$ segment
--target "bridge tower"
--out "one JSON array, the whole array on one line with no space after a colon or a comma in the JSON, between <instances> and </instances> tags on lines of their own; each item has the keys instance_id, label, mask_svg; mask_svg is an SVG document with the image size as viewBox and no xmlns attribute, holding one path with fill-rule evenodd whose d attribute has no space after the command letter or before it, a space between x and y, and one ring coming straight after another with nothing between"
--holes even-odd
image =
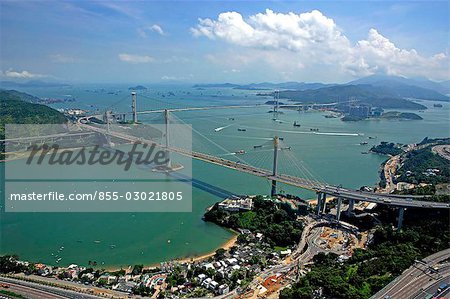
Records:
<instances>
[{"instance_id":1,"label":"bridge tower","mask_svg":"<svg viewBox=\"0 0 450 299\"><path fill-rule=\"evenodd\" d=\"M170 153L168 149L169 149L169 121L170 111L167 109L164 110L165 129L165 145L166 149L165 153L167 160L167 166L166 164L167 169L170 169L171 167Z\"/></svg>"},{"instance_id":2,"label":"bridge tower","mask_svg":"<svg viewBox=\"0 0 450 299\"><path fill-rule=\"evenodd\" d=\"M277 118L278 111L279 107L279 90L275 90L274 98L275 100L275 104L273 109L274 117Z\"/></svg>"},{"instance_id":3,"label":"bridge tower","mask_svg":"<svg viewBox=\"0 0 450 299\"><path fill-rule=\"evenodd\" d=\"M277 177L278 167L278 154L279 144L279 140L278 136L275 136L273 140L274 144L274 151L273 168L273 172L272 174L275 179L276 175ZM274 179L272 181L271 196L275 196L277 192L276 188L277 184L277 181Z\"/></svg>"},{"instance_id":4,"label":"bridge tower","mask_svg":"<svg viewBox=\"0 0 450 299\"><path fill-rule=\"evenodd\" d=\"M137 93L134 91L131 92L132 102L132 106L131 104L133 119L133 123L137 123L138 122L137 113Z\"/></svg>"}]
</instances>

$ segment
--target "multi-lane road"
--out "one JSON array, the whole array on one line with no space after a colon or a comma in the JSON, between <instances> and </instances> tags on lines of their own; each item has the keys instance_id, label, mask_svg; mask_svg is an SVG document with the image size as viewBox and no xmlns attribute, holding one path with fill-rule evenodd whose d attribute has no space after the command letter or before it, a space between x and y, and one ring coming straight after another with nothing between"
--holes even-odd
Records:
<instances>
[{"instance_id":1,"label":"multi-lane road","mask_svg":"<svg viewBox=\"0 0 450 299\"><path fill-rule=\"evenodd\" d=\"M447 290L438 291L440 285L444 283L446 284L450 284L450 249L447 249L436 253L420 261L416 261L413 265L402 273L402 274L380 291L370 298L373 299L379 299L392 298L390 299L413 298L422 299L430 296L435 296L438 298L450 298L449 291Z\"/></svg>"},{"instance_id":2,"label":"multi-lane road","mask_svg":"<svg viewBox=\"0 0 450 299\"><path fill-rule=\"evenodd\" d=\"M73 291L55 287L45 285L32 282L15 279L7 277L0 277L0 283L3 285L8 286L8 288L0 287L0 289L6 290L21 295L26 298L35 299L61 299L65 298L76 299L95 299L102 298L94 295L80 293ZM6 294L5 297L9 298Z\"/></svg>"}]
</instances>

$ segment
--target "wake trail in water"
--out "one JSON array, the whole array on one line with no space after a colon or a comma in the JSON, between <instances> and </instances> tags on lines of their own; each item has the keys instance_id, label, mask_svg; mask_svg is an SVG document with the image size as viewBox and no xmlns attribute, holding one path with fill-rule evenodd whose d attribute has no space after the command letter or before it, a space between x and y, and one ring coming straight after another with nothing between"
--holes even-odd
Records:
<instances>
[{"instance_id":1,"label":"wake trail in water","mask_svg":"<svg viewBox=\"0 0 450 299\"><path fill-rule=\"evenodd\" d=\"M248 127L247 125L247 128L249 128L264 131L268 131L284 133L301 134L321 135L334 136L360 136L360 134L356 133L348 133L342 132L344 133L338 132L318 132L314 131L309 132L305 131L299 131L283 130L279 130L263 128L253 127Z\"/></svg>"}]
</instances>

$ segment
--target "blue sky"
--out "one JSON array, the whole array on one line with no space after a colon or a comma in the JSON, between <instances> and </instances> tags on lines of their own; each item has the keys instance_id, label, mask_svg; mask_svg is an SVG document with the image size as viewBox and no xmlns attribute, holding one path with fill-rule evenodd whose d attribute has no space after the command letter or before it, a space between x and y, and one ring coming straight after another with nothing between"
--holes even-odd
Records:
<instances>
[{"instance_id":1,"label":"blue sky","mask_svg":"<svg viewBox=\"0 0 450 299\"><path fill-rule=\"evenodd\" d=\"M55 80L73 82L147 83L176 81L183 82L248 82L271 81L341 82L376 73L383 73L410 77L422 76L437 80L449 80L449 1L434 2L336 1L241 1L164 1L129 2L121 1L0 1L1 42L0 67L2 80Z\"/></svg>"}]
</instances>

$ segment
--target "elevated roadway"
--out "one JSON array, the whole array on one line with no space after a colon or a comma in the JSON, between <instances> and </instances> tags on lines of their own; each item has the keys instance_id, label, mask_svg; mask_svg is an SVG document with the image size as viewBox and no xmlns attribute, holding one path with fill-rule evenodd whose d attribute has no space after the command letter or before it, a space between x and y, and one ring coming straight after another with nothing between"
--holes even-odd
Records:
<instances>
[{"instance_id":1,"label":"elevated roadway","mask_svg":"<svg viewBox=\"0 0 450 299\"><path fill-rule=\"evenodd\" d=\"M450 205L446 203L433 202L417 200L413 200L414 196L407 196L366 192L333 186L325 185L319 182L283 174L278 174L274 177L271 171L242 163L233 161L207 154L183 149L176 147L170 147L166 150L188 157L235 170L282 183L313 191L351 200L370 202L403 208L407 207L418 208L427 208L450 209ZM86 129L124 140L130 142L139 142L164 148L166 147L152 140L149 140L119 132L109 131L102 128L86 124L79 123L80 126Z\"/></svg>"}]
</instances>

